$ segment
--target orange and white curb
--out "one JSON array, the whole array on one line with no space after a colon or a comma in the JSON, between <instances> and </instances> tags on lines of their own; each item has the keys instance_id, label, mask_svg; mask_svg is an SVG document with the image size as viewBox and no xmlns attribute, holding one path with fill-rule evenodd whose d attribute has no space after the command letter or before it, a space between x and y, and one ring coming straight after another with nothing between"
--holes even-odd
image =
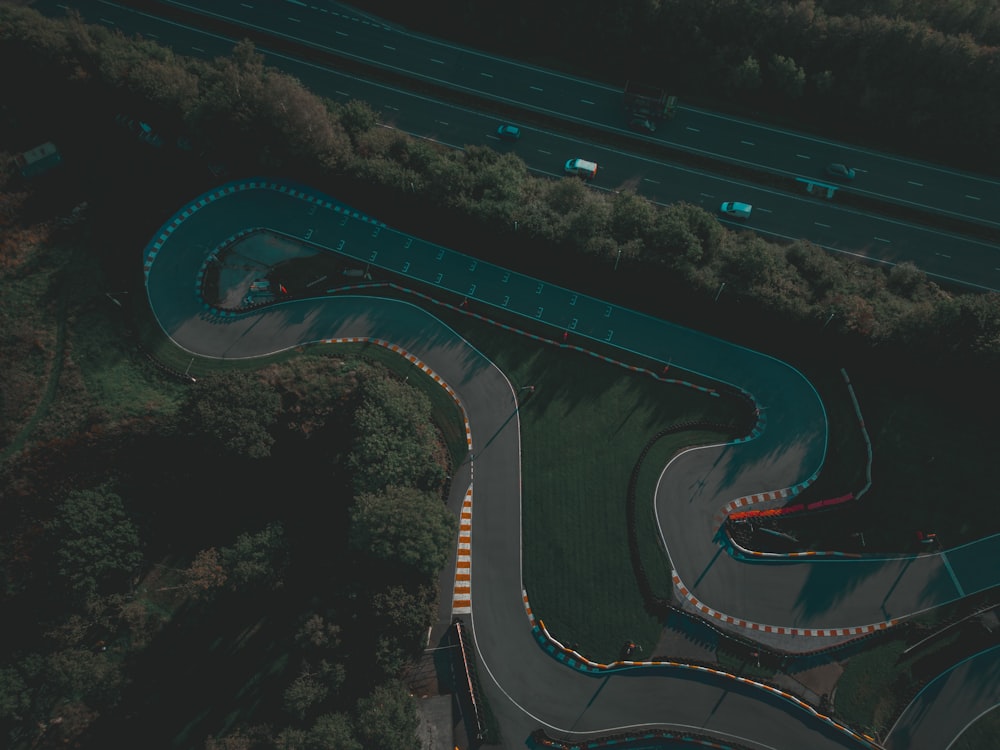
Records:
<instances>
[{"instance_id":1,"label":"orange and white curb","mask_svg":"<svg viewBox=\"0 0 1000 750\"><path fill-rule=\"evenodd\" d=\"M818 629L768 625L733 617L717 611L701 602L682 582L676 571L672 571L672 578L675 587L684 599L702 614L711 620L727 623L747 630L782 635L817 637L829 637L860 636L886 630L898 623L898 618L873 624L843 628Z\"/></svg>"},{"instance_id":2,"label":"orange and white curb","mask_svg":"<svg viewBox=\"0 0 1000 750\"><path fill-rule=\"evenodd\" d=\"M471 613L471 539L472 517L472 501L473 491L471 483L463 501L460 516L459 538L453 590L452 615Z\"/></svg>"}]
</instances>

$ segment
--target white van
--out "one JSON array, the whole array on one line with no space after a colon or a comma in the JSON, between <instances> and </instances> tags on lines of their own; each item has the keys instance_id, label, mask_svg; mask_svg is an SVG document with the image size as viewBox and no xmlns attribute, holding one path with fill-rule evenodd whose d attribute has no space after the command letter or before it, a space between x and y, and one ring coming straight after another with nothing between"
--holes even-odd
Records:
<instances>
[{"instance_id":1,"label":"white van","mask_svg":"<svg viewBox=\"0 0 1000 750\"><path fill-rule=\"evenodd\" d=\"M580 176L586 179L593 179L596 175L598 168L597 163L577 158L568 160L565 164L564 168L565 174L570 174Z\"/></svg>"}]
</instances>

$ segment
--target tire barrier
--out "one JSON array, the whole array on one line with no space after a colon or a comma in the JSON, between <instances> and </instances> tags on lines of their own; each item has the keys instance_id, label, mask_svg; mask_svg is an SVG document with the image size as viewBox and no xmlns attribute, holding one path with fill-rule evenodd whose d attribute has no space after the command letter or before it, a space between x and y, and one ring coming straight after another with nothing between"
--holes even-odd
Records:
<instances>
[{"instance_id":1,"label":"tire barrier","mask_svg":"<svg viewBox=\"0 0 1000 750\"><path fill-rule=\"evenodd\" d=\"M672 744L688 744L721 750L754 750L751 746L729 742L724 743L711 736L699 733L671 731L659 729L611 734L602 737L578 741L564 740L552 738L542 729L537 729L530 735L528 746L532 748L552 748L556 750L586 750L609 747L626 748L634 747L644 750L654 743L658 746L666 741Z\"/></svg>"},{"instance_id":2,"label":"tire barrier","mask_svg":"<svg viewBox=\"0 0 1000 750\"><path fill-rule=\"evenodd\" d=\"M867 460L866 467L866 484L854 495L858 500L870 489L872 482L871 472L873 457L871 441L861 413L861 409L851 382L845 369L841 367L841 373L845 382L857 416L862 436L866 445Z\"/></svg>"},{"instance_id":3,"label":"tire barrier","mask_svg":"<svg viewBox=\"0 0 1000 750\"><path fill-rule=\"evenodd\" d=\"M511 333L529 338L541 343L579 352L635 373L647 375L663 383L690 388L714 397L720 397L723 393L718 389L702 386L686 380L668 377L669 365L659 372L607 356L578 345L570 344L562 337L558 340L529 332L470 310L462 303L457 305L440 300L427 294L390 281L362 283L327 289L326 294L345 293L352 293L362 290L386 289L417 297L429 303L494 326ZM745 398L750 399L748 393Z\"/></svg>"},{"instance_id":4,"label":"tire barrier","mask_svg":"<svg viewBox=\"0 0 1000 750\"><path fill-rule=\"evenodd\" d=\"M537 620L532 613L526 592L522 592L523 600L535 640L543 650L558 661L569 667L586 674L604 674L633 669L655 667L691 671L712 675L763 691L784 700L824 723L831 728L874 750L880 747L874 737L855 731L831 716L783 689L767 682L737 675L716 667L672 660L655 659L644 661L622 660L606 663L595 662L568 648L550 636L542 620Z\"/></svg>"}]
</instances>

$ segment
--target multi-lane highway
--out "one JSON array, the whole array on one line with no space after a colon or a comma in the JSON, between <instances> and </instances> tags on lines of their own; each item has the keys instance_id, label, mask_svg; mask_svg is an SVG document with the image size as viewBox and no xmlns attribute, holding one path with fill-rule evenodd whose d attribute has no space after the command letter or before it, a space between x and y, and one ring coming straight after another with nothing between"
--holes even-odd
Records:
<instances>
[{"instance_id":1,"label":"multi-lane highway","mask_svg":"<svg viewBox=\"0 0 1000 750\"><path fill-rule=\"evenodd\" d=\"M660 204L687 200L714 212L723 200L738 200L754 204L751 229L776 239L805 238L829 250L886 264L911 261L936 278L980 289L1000 290L1000 247L984 241L855 210L824 199L743 182L585 141L543 128L526 128L523 140L515 146L501 146L493 136L498 118L348 75L277 52L268 52L266 43L260 43L269 63L293 73L318 93L340 100L358 98L373 102L386 124L456 147L473 142L511 148L536 172L557 176L565 159L580 155L601 164L595 188L609 190L635 189ZM231 17L248 29L358 57L371 64L386 65L400 55L416 66L412 72L525 108L536 107L533 96L564 118L621 131L623 123L620 91L589 82L460 49L351 14L287 1L263 4L224 2L212 5L213 17ZM959 188L969 204L984 209L970 218L986 223L997 214L1000 183L891 156L877 155L890 166L874 169L844 155L848 147L684 108L674 121L651 136L665 143L682 131L697 139L711 134L713 156L733 160L721 146L735 138L743 149L772 144L758 152L777 153L782 150L766 139L790 139L794 162L823 164L833 156L864 169L850 190L869 184L870 174L888 175L891 169L905 170L890 180L902 183L937 184L931 174L942 174L963 184L935 191L935 195L951 195ZM76 5L88 20L154 38L184 54L210 56L228 53L234 39L107 2L82 2ZM483 60L508 66L506 74L470 75ZM822 167L796 171L773 165L772 170L788 172L789 185L796 185L793 174L822 178ZM518 84L515 76L550 76L543 83ZM46 0L37 7L61 14L63 5ZM748 138L722 127L757 127ZM938 201L937 211L955 214L959 210ZM575 87L592 86L593 92L584 96ZM707 118L701 125L692 125L686 118ZM768 156L769 164L781 165L781 159ZM421 72L420 58L433 74ZM895 199L910 200L903 191ZM495 90L503 82L506 93ZM450 50L432 54L429 49Z\"/></svg>"},{"instance_id":2,"label":"multi-lane highway","mask_svg":"<svg viewBox=\"0 0 1000 750\"><path fill-rule=\"evenodd\" d=\"M209 3L166 0L167 4L236 21L249 28L281 34L354 59L495 100L581 122L622 128L622 86L610 86L489 54L419 34L363 14L348 5L336 3L307 3L294 0L268 3L231 0ZM956 170L682 105L673 121L652 136L655 140L674 147L784 175L813 177L828 181L823 169L830 162L842 162L856 168L859 176L849 188L872 196L1000 228L1000 179Z\"/></svg>"},{"instance_id":3,"label":"multi-lane highway","mask_svg":"<svg viewBox=\"0 0 1000 750\"><path fill-rule=\"evenodd\" d=\"M683 728L762 748L857 747L864 739L787 698L744 681L662 665L630 665L582 671L540 649L531 628L521 579L519 439L516 395L500 371L433 317L398 301L348 296L350 291L334 287L324 295L242 315L223 315L205 306L196 284L216 247L243 229L263 226L401 275L432 295L468 295L481 309L496 308L572 331L579 341L599 341L744 388L758 405L762 419L750 440L687 451L663 472L655 501L670 562L686 587L749 636L757 626L780 626L789 647L820 648L845 628L873 626L996 585L996 570L987 563L999 553L1000 536L936 554L851 560L795 559L748 563L727 555L718 538L719 511L733 498L808 484L823 464L827 438L824 406L802 374L771 357L408 237L317 194L257 180L219 188L183 207L154 237L144 255L151 308L168 336L193 354L230 359L255 357L308 342L347 337L370 337L393 343L427 364L455 390L467 413L472 443L471 460L455 480L472 486L472 627L491 705L505 732L507 747L521 746L534 728L576 738L651 726ZM1000 702L1000 683L980 683L981 705ZM908 732L920 731L919 715L902 723Z\"/></svg>"}]
</instances>

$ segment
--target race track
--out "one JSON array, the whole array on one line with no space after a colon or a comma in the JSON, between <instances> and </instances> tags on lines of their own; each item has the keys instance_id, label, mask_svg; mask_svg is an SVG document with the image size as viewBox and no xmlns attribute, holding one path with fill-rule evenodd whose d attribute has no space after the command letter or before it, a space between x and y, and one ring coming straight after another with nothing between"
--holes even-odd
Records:
<instances>
[{"instance_id":1,"label":"race track","mask_svg":"<svg viewBox=\"0 0 1000 750\"><path fill-rule=\"evenodd\" d=\"M544 726L552 736L594 736L618 729L649 726L686 728L762 748L830 748L863 746L852 733L775 693L716 674L662 666L634 666L591 673L568 667L540 647L526 610L521 570L520 441L515 394L502 372L452 330L421 308L401 301L337 293L286 302L238 316L209 308L199 293L203 273L221 247L247 229L261 228L408 277L423 292L455 294L572 332L574 342L599 341L711 378L747 393L762 415L752 439L685 452L661 475L655 506L678 585L701 606L718 613L716 621L751 634L754 626L778 632L799 650L822 648L823 640L885 627L897 619L995 585L995 572L984 574L976 560L993 560L1000 549L999 536L941 554L875 559L742 560L716 541L721 512L732 499L770 493L787 498L813 481L822 467L827 445L827 422L822 402L810 383L792 367L765 355L470 258L401 233L311 190L282 183L250 181L229 184L193 200L164 225L144 251L146 286L152 310L168 337L194 355L224 359L251 359L307 343L355 337L389 342L429 365L454 391L467 414L472 443L472 626L492 709L499 719L507 747L522 747L531 731Z\"/></svg>"}]
</instances>

